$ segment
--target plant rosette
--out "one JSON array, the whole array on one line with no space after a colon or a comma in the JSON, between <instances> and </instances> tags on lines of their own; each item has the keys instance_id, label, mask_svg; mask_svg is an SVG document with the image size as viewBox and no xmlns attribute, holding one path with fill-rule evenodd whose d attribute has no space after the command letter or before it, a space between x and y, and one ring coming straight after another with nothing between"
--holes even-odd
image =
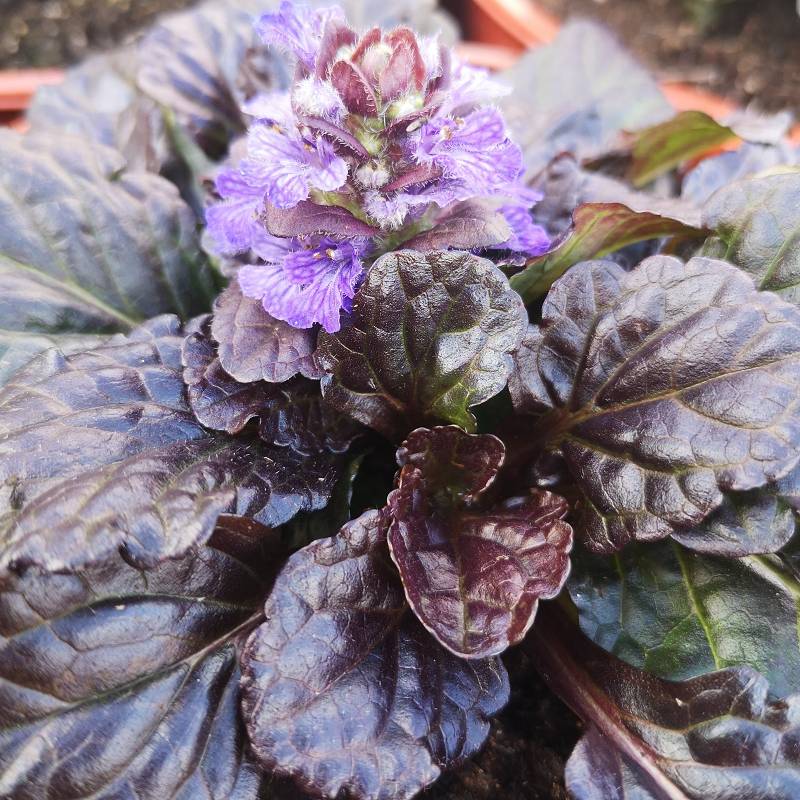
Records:
<instances>
[{"instance_id":1,"label":"plant rosette","mask_svg":"<svg viewBox=\"0 0 800 800\"><path fill-rule=\"evenodd\" d=\"M503 653L518 644L546 682L585 722L585 733L566 765L565 786L579 800L791 799L800 795L797 510L800 506L800 170L782 118L674 116L656 84L601 28L576 22L502 75L490 76L454 56L450 20L430 4L410 2L382 10L354 1L342 8L211 2L166 19L125 50L78 65L61 85L40 89L29 112L29 133L0 132L0 796L21 800L131 797L175 800L301 797L405 800L478 753L511 693Z\"/></svg>"}]
</instances>

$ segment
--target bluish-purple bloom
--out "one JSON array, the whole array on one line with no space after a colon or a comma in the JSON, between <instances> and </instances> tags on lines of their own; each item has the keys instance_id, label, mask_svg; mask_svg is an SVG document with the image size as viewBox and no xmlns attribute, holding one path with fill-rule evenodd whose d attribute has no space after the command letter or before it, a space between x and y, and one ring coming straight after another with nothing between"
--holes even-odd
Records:
<instances>
[{"instance_id":1,"label":"bluish-purple bloom","mask_svg":"<svg viewBox=\"0 0 800 800\"><path fill-rule=\"evenodd\" d=\"M539 197L524 186L522 152L510 138L500 111L490 104L507 91L484 72L462 64L434 38L418 37L404 26L388 32L374 28L360 35L347 26L340 9L310 10L284 1L276 12L265 14L257 25L263 40L296 59L295 79L290 91L252 98L244 110L255 118L247 137L247 157L222 171L215 182L221 201L208 210L208 229L222 254L250 253L249 263L238 271L238 279L244 294L261 300L266 312L299 328L320 324L331 333L339 329L341 309L348 309L365 272L376 257L431 229L451 213L453 204L477 198L488 216L494 216L512 232L507 242L488 241L476 250L516 265L547 250L548 236L532 219L531 209ZM330 229L314 208L338 205L339 232ZM374 235L344 240L341 230L375 231ZM482 240L479 231L498 228L476 224L476 240ZM354 223L342 228L342 213ZM295 227L300 212L306 223Z\"/></svg>"}]
</instances>

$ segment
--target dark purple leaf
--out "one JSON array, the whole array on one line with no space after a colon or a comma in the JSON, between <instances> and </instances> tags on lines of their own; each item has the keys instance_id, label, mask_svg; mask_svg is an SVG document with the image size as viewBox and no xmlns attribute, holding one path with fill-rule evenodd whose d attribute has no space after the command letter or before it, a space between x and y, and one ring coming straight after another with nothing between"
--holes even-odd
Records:
<instances>
[{"instance_id":1,"label":"dark purple leaf","mask_svg":"<svg viewBox=\"0 0 800 800\"><path fill-rule=\"evenodd\" d=\"M515 89L500 104L512 130L512 138L522 146L530 173L539 172L558 152L571 152L581 159L599 154L608 148L621 130L633 130L669 119L673 111L654 79L622 49L615 39L603 28L587 21L574 21L564 26L552 44L529 51L503 76Z\"/></svg>"},{"instance_id":2,"label":"dark purple leaf","mask_svg":"<svg viewBox=\"0 0 800 800\"><path fill-rule=\"evenodd\" d=\"M477 201L467 201L458 204L437 219L434 227L404 243L404 247L425 252L440 249L454 249L469 250L488 247L506 242L511 236L511 230L503 216L492 208L490 204Z\"/></svg>"},{"instance_id":3,"label":"dark purple leaf","mask_svg":"<svg viewBox=\"0 0 800 800\"><path fill-rule=\"evenodd\" d=\"M352 113L364 116L374 116L377 112L377 101L367 79L358 67L346 61L339 61L332 65L330 80L340 96L346 108Z\"/></svg>"},{"instance_id":4,"label":"dark purple leaf","mask_svg":"<svg viewBox=\"0 0 800 800\"><path fill-rule=\"evenodd\" d=\"M589 730L571 756L566 769L567 787L576 800L623 800L634 797L643 800L793 800L800 789L800 756L797 745L800 735L797 710L800 705L800 695L771 699L767 679L748 667L734 668L708 674L680 683L668 682L629 666L582 638L562 611L550 607L541 614L525 647L552 689L582 717Z\"/></svg>"},{"instance_id":5,"label":"dark purple leaf","mask_svg":"<svg viewBox=\"0 0 800 800\"><path fill-rule=\"evenodd\" d=\"M339 206L321 205L308 201L303 201L289 209L279 209L268 203L262 215L262 222L273 236L286 237L326 234L342 238L357 236L374 236L380 233L379 229L356 217L348 210Z\"/></svg>"},{"instance_id":6,"label":"dark purple leaf","mask_svg":"<svg viewBox=\"0 0 800 800\"><path fill-rule=\"evenodd\" d=\"M65 133L81 137L84 142L92 142L113 148L124 156L130 168L158 173L168 160L170 149L162 113L156 102L135 89L135 73L138 66L134 47L126 47L121 50L92 57L67 71L63 81L55 85L45 85L37 89L26 116L32 130L57 136Z\"/></svg>"},{"instance_id":7,"label":"dark purple leaf","mask_svg":"<svg viewBox=\"0 0 800 800\"><path fill-rule=\"evenodd\" d=\"M351 418L336 410L322 396L318 382L297 380L284 387L276 388L268 413L261 415L259 434L265 442L283 447L289 447L300 454L309 455L325 452L344 453L355 438L362 434L365 429Z\"/></svg>"},{"instance_id":8,"label":"dark purple leaf","mask_svg":"<svg viewBox=\"0 0 800 800\"><path fill-rule=\"evenodd\" d=\"M2 294L15 298L16 308L3 313L4 328L52 333L65 331L100 332L128 329L138 320L169 311L186 318L205 310L215 290L208 265L200 251L194 215L180 198L175 187L157 175L127 171L124 159L117 152L70 136L19 135L7 130L0 132L0 212L5 223L0 228L0 279L11 287Z\"/></svg>"},{"instance_id":9,"label":"dark purple leaf","mask_svg":"<svg viewBox=\"0 0 800 800\"><path fill-rule=\"evenodd\" d=\"M401 466L397 489L389 496L388 507L391 518L388 540L392 557L399 570L408 601L420 621L447 649L464 658L481 658L496 655L523 638L533 622L539 599L556 597L567 578L573 530L563 520L569 507L558 495L540 491L488 509L474 507L475 500L496 475L503 458L503 445L494 436L472 436L454 427L415 431L399 452Z\"/></svg>"},{"instance_id":10,"label":"dark purple leaf","mask_svg":"<svg viewBox=\"0 0 800 800\"><path fill-rule=\"evenodd\" d=\"M240 432L250 420L264 412L275 394L275 386L262 381L241 383L229 375L222 367L213 342L205 332L189 334L182 346L183 379L187 386L189 405L200 423L206 427L232 434Z\"/></svg>"},{"instance_id":11,"label":"dark purple leaf","mask_svg":"<svg viewBox=\"0 0 800 800\"><path fill-rule=\"evenodd\" d=\"M240 109L244 101L258 92L278 88L283 70L258 39L253 22L254 15L263 10L263 3L251 0L234 0L226 3L207 2L194 9L171 15L149 30L137 45L137 82L139 89L167 110L173 126L177 126L214 158L223 155L232 136L243 132L246 124Z\"/></svg>"},{"instance_id":12,"label":"dark purple leaf","mask_svg":"<svg viewBox=\"0 0 800 800\"><path fill-rule=\"evenodd\" d=\"M685 265L676 258L655 256L627 274L609 262L589 262L574 267L555 284L544 305L542 326L532 328L519 354L509 388L520 412L552 411L538 424L551 448L560 448L583 495L579 528L591 549L612 553L633 539L652 540L675 534L696 549L711 549L707 535L693 538L686 533L722 504L725 492L753 490L783 477L795 466L800 432L798 385L800 378L800 313L773 294L757 292L748 276L723 261L695 257ZM757 543L742 537L738 555L771 547L769 535Z\"/></svg>"},{"instance_id":13,"label":"dark purple leaf","mask_svg":"<svg viewBox=\"0 0 800 800\"><path fill-rule=\"evenodd\" d=\"M239 712L237 649L243 637L261 621L260 608L274 565L251 560L248 566L223 552L202 547L145 574L117 559L74 575L7 577L0 585L0 795L17 800L63 800L80 797L113 798L134 797L167 800L256 800L273 796L267 780L250 755Z\"/></svg>"},{"instance_id":14,"label":"dark purple leaf","mask_svg":"<svg viewBox=\"0 0 800 800\"><path fill-rule=\"evenodd\" d=\"M505 458L505 448L501 440L492 435L467 435L457 426L443 426L432 429L420 428L411 432L397 451L397 462L401 469L407 465L411 468L420 471L429 492L440 494L448 498L469 502L476 500L494 480Z\"/></svg>"},{"instance_id":15,"label":"dark purple leaf","mask_svg":"<svg viewBox=\"0 0 800 800\"><path fill-rule=\"evenodd\" d=\"M721 241L715 246L712 241L706 248L720 254L749 273L760 288L775 292L788 301L800 305L800 228L797 211L800 204L800 168L739 181L724 187L712 196L704 210L704 221L707 227L715 231Z\"/></svg>"},{"instance_id":16,"label":"dark purple leaf","mask_svg":"<svg viewBox=\"0 0 800 800\"><path fill-rule=\"evenodd\" d=\"M253 748L264 767L289 776L319 797L336 797L345 792L363 800L405 800L433 782L441 772L474 754L488 735L489 719L507 702L509 689L505 669L497 658L467 662L448 653L427 634L408 609L385 544L385 524L379 511L370 511L345 526L337 536L315 542L292 556L279 576L265 608L266 621L250 636L242 658L244 718Z\"/></svg>"},{"instance_id":17,"label":"dark purple leaf","mask_svg":"<svg viewBox=\"0 0 800 800\"><path fill-rule=\"evenodd\" d=\"M315 335L312 330L293 328L283 321L275 319L266 312L259 301L243 296L235 278L228 287L215 301L211 326L211 334L218 343L217 353L222 367L231 376L241 383L264 381L272 383L282 383L299 373L310 378L319 377L319 373L314 364L313 355L316 346Z\"/></svg>"},{"instance_id":18,"label":"dark purple leaf","mask_svg":"<svg viewBox=\"0 0 800 800\"><path fill-rule=\"evenodd\" d=\"M550 251L529 261L525 269L511 278L511 285L527 302L531 302L545 294L555 280L576 264L594 258L601 258L634 243L666 237L690 238L701 236L701 230L687 225L684 221L648 211L636 211L621 203L588 203L577 207L572 216L572 224L569 230L555 243Z\"/></svg>"},{"instance_id":19,"label":"dark purple leaf","mask_svg":"<svg viewBox=\"0 0 800 800\"><path fill-rule=\"evenodd\" d=\"M175 318L161 318L92 350L66 357L54 350L43 354L17 373L0 393L0 492L9 511L0 520L0 563L4 570L35 565L50 570L70 569L103 560L118 550L138 564L149 566L180 554L210 536L220 512L246 516L267 527L280 525L299 512L323 508L338 477L340 461L329 452L305 458L288 449L267 447L257 440L239 440L212 434L200 426L186 403L180 365L181 330Z\"/></svg>"},{"instance_id":20,"label":"dark purple leaf","mask_svg":"<svg viewBox=\"0 0 800 800\"><path fill-rule=\"evenodd\" d=\"M324 396L336 407L390 437L399 439L410 429L431 420L446 420L473 431L476 422L468 409L492 397L504 388L511 366L511 354L519 344L527 317L519 297L510 289L504 275L489 261L466 253L444 252L424 255L411 251L399 251L382 256L371 268L354 302L349 325L336 335L320 334L319 362L330 374L322 378Z\"/></svg>"}]
</instances>

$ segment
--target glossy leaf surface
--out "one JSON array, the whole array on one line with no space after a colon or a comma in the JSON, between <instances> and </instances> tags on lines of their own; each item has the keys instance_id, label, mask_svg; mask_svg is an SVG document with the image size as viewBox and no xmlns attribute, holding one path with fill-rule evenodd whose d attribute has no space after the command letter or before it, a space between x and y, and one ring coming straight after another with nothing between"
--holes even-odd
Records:
<instances>
[{"instance_id":1,"label":"glossy leaf surface","mask_svg":"<svg viewBox=\"0 0 800 800\"><path fill-rule=\"evenodd\" d=\"M75 575L9 577L0 584L0 706L0 795L17 800L58 800L91 796L104 800L134 796L151 800L254 800L267 797L267 781L250 756L239 714L237 644L260 619L259 609L270 567L251 560L251 567L216 549L200 548L145 574L117 559Z\"/></svg>"},{"instance_id":2,"label":"glossy leaf surface","mask_svg":"<svg viewBox=\"0 0 800 800\"><path fill-rule=\"evenodd\" d=\"M573 530L562 520L568 509L566 502L555 494L540 491L491 508L475 507L475 503L497 473L505 451L495 436L472 436L454 427L415 431L399 452L400 470L395 491L389 496L388 508L391 519L388 540L392 558L398 567L409 604L423 625L447 648L461 657L478 658L496 655L523 638L533 622L539 600L557 596L568 574Z\"/></svg>"},{"instance_id":3,"label":"glossy leaf surface","mask_svg":"<svg viewBox=\"0 0 800 800\"><path fill-rule=\"evenodd\" d=\"M291 557L276 582L265 608L266 621L250 636L243 657L243 709L250 740L263 766L292 777L318 797L334 797L345 791L365 800L404 800L433 782L443 769L456 764L476 752L488 734L488 719L508 701L508 680L500 660L463 661L444 650L424 630L409 611L387 550L381 512L368 511L334 537L313 543Z\"/></svg>"},{"instance_id":4,"label":"glossy leaf surface","mask_svg":"<svg viewBox=\"0 0 800 800\"><path fill-rule=\"evenodd\" d=\"M243 296L235 278L215 301L211 326L211 334L218 344L217 351L222 368L231 376L241 383L260 381L282 383L299 373L308 377L320 377L312 359L316 344L314 331L307 329L293 328L283 321L275 319L266 312L259 301Z\"/></svg>"},{"instance_id":5,"label":"glossy leaf surface","mask_svg":"<svg viewBox=\"0 0 800 800\"><path fill-rule=\"evenodd\" d=\"M577 800L622 800L633 797L643 800L742 800L791 800L800 788L800 758L796 745L800 731L797 715L800 694L774 700L767 680L754 670L745 667L714 672L680 683L668 682L629 666L579 636L564 615L549 609L542 615L526 648L551 686L584 720L589 730L572 754L566 769L567 788Z\"/></svg>"},{"instance_id":6,"label":"glossy leaf surface","mask_svg":"<svg viewBox=\"0 0 800 800\"><path fill-rule=\"evenodd\" d=\"M713 249L749 273L760 288L775 292L788 301L800 305L800 227L797 211L800 201L800 170L795 169L781 173L737 181L721 189L710 198L704 210L704 220L707 227L715 231L721 240L720 246Z\"/></svg>"},{"instance_id":7,"label":"glossy leaf surface","mask_svg":"<svg viewBox=\"0 0 800 800\"><path fill-rule=\"evenodd\" d=\"M430 420L445 420L474 431L475 420L468 409L492 397L504 388L511 366L510 354L519 345L527 316L519 297L509 287L506 278L491 262L468 254L443 252L425 255L411 251L400 251L383 256L373 265L355 299L349 325L336 335L320 334L319 362L329 374L321 380L325 397L334 406L391 438L401 438L407 431Z\"/></svg>"},{"instance_id":8,"label":"glossy leaf surface","mask_svg":"<svg viewBox=\"0 0 800 800\"><path fill-rule=\"evenodd\" d=\"M587 203L577 207L573 213L571 227L553 247L551 251L528 262L524 270L511 278L511 285L529 303L545 294L552 284L571 267L580 262L595 258L601 258L634 243L667 237L689 238L698 236L700 232L681 220L647 211L636 211L621 203Z\"/></svg>"},{"instance_id":9,"label":"glossy leaf surface","mask_svg":"<svg viewBox=\"0 0 800 800\"><path fill-rule=\"evenodd\" d=\"M571 596L579 611L582 630L600 646L634 666L671 680L683 680L725 667L747 665L763 672L776 692L783 694L800 685L800 645L797 601L800 585L796 576L776 556L750 556L739 560L694 553L673 542L633 544L611 558L577 552L573 557L573 570L569 583Z\"/></svg>"},{"instance_id":10,"label":"glossy leaf surface","mask_svg":"<svg viewBox=\"0 0 800 800\"><path fill-rule=\"evenodd\" d=\"M281 525L297 513L323 507L338 477L339 461L329 452L305 458L285 448L270 448L256 440L237 440L201 427L185 400L180 361L181 331L176 319L164 316L93 350L66 357L52 349L17 373L0 394L0 484L6 510L0 521L0 562L4 569L34 565L50 570L72 569L103 559L120 548L131 561L150 566L167 557L175 557L210 537L220 512L244 515L266 526Z\"/></svg>"},{"instance_id":11,"label":"glossy leaf surface","mask_svg":"<svg viewBox=\"0 0 800 800\"><path fill-rule=\"evenodd\" d=\"M0 274L10 285L16 308L3 320L4 327L15 330L103 332L128 329L134 322L165 312L174 312L185 318L206 310L215 289L207 264L200 251L194 216L170 183L155 175L127 171L124 159L114 151L62 135L58 137L22 136L5 130L0 133L0 211L5 221L0 234Z\"/></svg>"},{"instance_id":12,"label":"glossy leaf surface","mask_svg":"<svg viewBox=\"0 0 800 800\"><path fill-rule=\"evenodd\" d=\"M588 262L573 268L555 284L544 305L542 328L532 328L517 357L517 369L509 385L519 412L554 409L540 427L548 439L560 448L583 494L580 529L590 548L610 553L633 539L658 539L697 525L723 503L723 491L747 491L783 477L797 462L796 443L800 435L797 384L800 375L800 319L795 308L769 293L758 293L747 275L724 262L696 257L685 264L674 258L659 256L647 259L629 274L609 262ZM768 541L743 546L737 554L768 549ZM690 546L708 550L707 537L695 537Z\"/></svg>"}]
</instances>

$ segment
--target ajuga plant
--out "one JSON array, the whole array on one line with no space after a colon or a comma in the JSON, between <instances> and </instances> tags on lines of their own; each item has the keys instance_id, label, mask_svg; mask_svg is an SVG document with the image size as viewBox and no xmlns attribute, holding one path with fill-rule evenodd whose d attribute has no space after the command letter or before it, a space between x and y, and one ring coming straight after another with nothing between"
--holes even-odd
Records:
<instances>
[{"instance_id":1,"label":"ajuga plant","mask_svg":"<svg viewBox=\"0 0 800 800\"><path fill-rule=\"evenodd\" d=\"M15 800L341 798L369 800L464 796L436 779L479 755L511 693L525 695L532 671L506 672L520 657L585 723L565 768L565 788L576 800L789 800L800 796L800 560L794 536L800 491L800 172L784 119L739 114L722 124L694 111L674 116L653 80L603 31L586 23L569 24L553 44L527 54L506 74L489 77L452 50L453 24L429 5L270 6L265 2L209 3L166 20L117 54L96 57L35 98L26 134L0 132L0 796ZM567 713L550 702L530 704L529 729L549 729L537 713Z\"/></svg>"}]
</instances>

